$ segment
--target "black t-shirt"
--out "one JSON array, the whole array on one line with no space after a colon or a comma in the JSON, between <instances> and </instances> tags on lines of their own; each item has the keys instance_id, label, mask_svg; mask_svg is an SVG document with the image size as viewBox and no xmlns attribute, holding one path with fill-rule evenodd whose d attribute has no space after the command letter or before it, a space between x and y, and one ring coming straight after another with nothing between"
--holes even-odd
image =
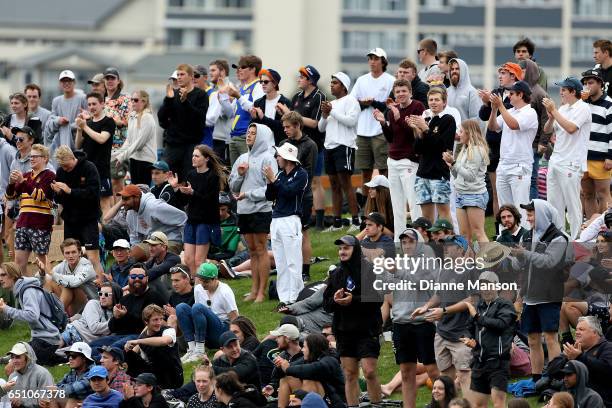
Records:
<instances>
[{"instance_id":1,"label":"black t-shirt","mask_svg":"<svg viewBox=\"0 0 612 408\"><path fill-rule=\"evenodd\" d=\"M321 117L321 102L326 100L326 97L319 88L315 88L308 96L304 96L304 91L299 92L292 98L291 105L292 103L291 109L299 113L304 117L315 120L318 122ZM302 132L311 138L317 145L318 151L322 151L325 137L325 132L319 132L318 127L312 128L304 126Z\"/></svg>"},{"instance_id":2,"label":"black t-shirt","mask_svg":"<svg viewBox=\"0 0 612 408\"><path fill-rule=\"evenodd\" d=\"M82 150L87 154L87 159L95 164L101 179L105 179L110 178L110 166L112 143L113 136L116 126L114 120L104 115L103 119L96 122L91 119L87 121L87 125L94 131L99 133L104 131L109 133L110 137L102 144L95 141L84 131L82 132L83 138Z\"/></svg>"},{"instance_id":3,"label":"black t-shirt","mask_svg":"<svg viewBox=\"0 0 612 408\"><path fill-rule=\"evenodd\" d=\"M194 303L194 292L192 287L191 291L185 294L180 294L174 291L171 294L168 302L172 307L176 308L177 305L181 303L185 303L191 307Z\"/></svg>"}]
</instances>

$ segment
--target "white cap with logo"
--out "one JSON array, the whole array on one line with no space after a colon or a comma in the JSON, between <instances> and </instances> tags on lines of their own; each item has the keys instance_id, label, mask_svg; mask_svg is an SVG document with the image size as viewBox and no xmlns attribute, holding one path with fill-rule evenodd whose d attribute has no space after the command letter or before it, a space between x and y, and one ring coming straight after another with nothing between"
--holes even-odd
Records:
<instances>
[{"instance_id":1,"label":"white cap with logo","mask_svg":"<svg viewBox=\"0 0 612 408\"><path fill-rule=\"evenodd\" d=\"M374 55L378 57L387 59L387 55L384 49L378 47L371 50L367 53L367 56Z\"/></svg>"},{"instance_id":2,"label":"white cap with logo","mask_svg":"<svg viewBox=\"0 0 612 408\"><path fill-rule=\"evenodd\" d=\"M286 160L298 163L300 163L300 162L297 157L298 151L297 147L296 147L289 143L284 143L283 145L279 147L275 147L277 154Z\"/></svg>"},{"instance_id":3,"label":"white cap with logo","mask_svg":"<svg viewBox=\"0 0 612 408\"><path fill-rule=\"evenodd\" d=\"M65 78L72 79L70 80L75 80L76 78L76 77L73 71L69 70L63 70L59 75L59 79L60 81Z\"/></svg>"}]
</instances>

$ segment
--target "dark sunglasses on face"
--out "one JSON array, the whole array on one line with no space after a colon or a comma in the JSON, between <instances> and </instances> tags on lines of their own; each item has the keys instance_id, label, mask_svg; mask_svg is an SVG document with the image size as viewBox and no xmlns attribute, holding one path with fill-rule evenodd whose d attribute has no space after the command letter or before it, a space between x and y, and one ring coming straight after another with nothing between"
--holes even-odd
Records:
<instances>
[{"instance_id":1,"label":"dark sunglasses on face","mask_svg":"<svg viewBox=\"0 0 612 408\"><path fill-rule=\"evenodd\" d=\"M138 98L131 98L131 101L135 103L137 103L141 100Z\"/></svg>"},{"instance_id":2,"label":"dark sunglasses on face","mask_svg":"<svg viewBox=\"0 0 612 408\"><path fill-rule=\"evenodd\" d=\"M67 357L68 359L72 359L76 358L80 356L80 354L76 353L67 353Z\"/></svg>"},{"instance_id":3,"label":"dark sunglasses on face","mask_svg":"<svg viewBox=\"0 0 612 408\"><path fill-rule=\"evenodd\" d=\"M21 137L16 137L14 138L17 143L24 142L25 140L25 138Z\"/></svg>"},{"instance_id":4,"label":"dark sunglasses on face","mask_svg":"<svg viewBox=\"0 0 612 408\"><path fill-rule=\"evenodd\" d=\"M111 297L112 295L112 293L110 292L105 292L99 291L98 294L99 297Z\"/></svg>"},{"instance_id":5,"label":"dark sunglasses on face","mask_svg":"<svg viewBox=\"0 0 612 408\"><path fill-rule=\"evenodd\" d=\"M147 276L144 274L130 274L129 277L130 279L137 280L142 280Z\"/></svg>"},{"instance_id":6,"label":"dark sunglasses on face","mask_svg":"<svg viewBox=\"0 0 612 408\"><path fill-rule=\"evenodd\" d=\"M272 81L268 80L260 80L260 83L267 85L268 84Z\"/></svg>"},{"instance_id":7,"label":"dark sunglasses on face","mask_svg":"<svg viewBox=\"0 0 612 408\"><path fill-rule=\"evenodd\" d=\"M195 72L194 77L196 79L198 79L202 76L200 74L196 73Z\"/></svg>"}]
</instances>

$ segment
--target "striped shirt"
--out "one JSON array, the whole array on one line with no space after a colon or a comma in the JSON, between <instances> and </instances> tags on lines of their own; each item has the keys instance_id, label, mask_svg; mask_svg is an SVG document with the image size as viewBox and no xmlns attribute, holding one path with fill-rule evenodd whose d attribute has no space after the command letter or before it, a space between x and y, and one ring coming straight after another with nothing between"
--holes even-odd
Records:
<instances>
[{"instance_id":1,"label":"striped shirt","mask_svg":"<svg viewBox=\"0 0 612 408\"><path fill-rule=\"evenodd\" d=\"M588 151L587 160L602 161L608 159L612 159L612 99L608 96L604 96L596 101L587 101L592 114L592 121L590 135L588 145Z\"/></svg>"},{"instance_id":2,"label":"striped shirt","mask_svg":"<svg viewBox=\"0 0 612 408\"><path fill-rule=\"evenodd\" d=\"M7 187L6 196L8 200L20 199L20 210L16 228L24 228L24 227L50 231L52 228L53 221L52 208L53 204L52 200L53 194L50 184L55 180L55 172L45 169L35 175L33 171L25 173L23 181L18 184L11 184Z\"/></svg>"}]
</instances>

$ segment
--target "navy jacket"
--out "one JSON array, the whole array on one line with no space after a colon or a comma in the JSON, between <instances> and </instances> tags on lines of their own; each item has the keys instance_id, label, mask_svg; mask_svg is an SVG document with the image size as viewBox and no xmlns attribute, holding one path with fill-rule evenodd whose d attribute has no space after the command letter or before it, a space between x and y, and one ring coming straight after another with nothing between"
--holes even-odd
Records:
<instances>
[{"instance_id":1,"label":"navy jacket","mask_svg":"<svg viewBox=\"0 0 612 408\"><path fill-rule=\"evenodd\" d=\"M303 199L308 185L308 175L305 169L298 164L288 175L283 169L278 173L276 181L267 185L266 194L266 198L271 201L275 201L273 209L272 218L279 218L293 215L302 216Z\"/></svg>"}]
</instances>

